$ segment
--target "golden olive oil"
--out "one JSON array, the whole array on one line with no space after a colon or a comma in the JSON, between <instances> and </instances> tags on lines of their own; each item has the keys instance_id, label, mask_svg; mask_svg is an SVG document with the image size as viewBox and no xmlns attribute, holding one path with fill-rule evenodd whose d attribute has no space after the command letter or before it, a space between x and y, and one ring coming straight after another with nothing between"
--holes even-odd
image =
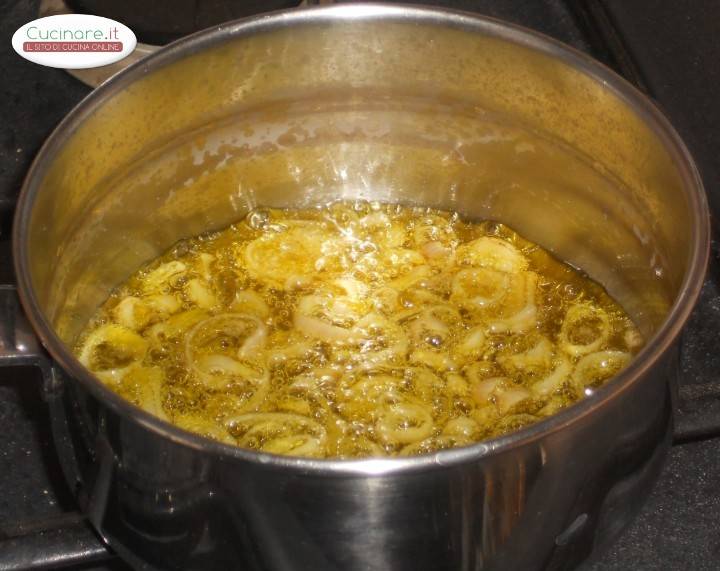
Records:
<instances>
[{"instance_id":1,"label":"golden olive oil","mask_svg":"<svg viewBox=\"0 0 720 571\"><path fill-rule=\"evenodd\" d=\"M500 223L463 221L455 212L368 202L341 202L305 210L258 209L225 230L182 241L160 258L143 267L108 299L81 337L75 352L83 363L116 392L140 407L185 429L231 444L273 453L313 457L344 458L417 454L463 445L511 431L552 414L587 395L619 371L644 342L625 312L598 284Z\"/></svg>"}]
</instances>

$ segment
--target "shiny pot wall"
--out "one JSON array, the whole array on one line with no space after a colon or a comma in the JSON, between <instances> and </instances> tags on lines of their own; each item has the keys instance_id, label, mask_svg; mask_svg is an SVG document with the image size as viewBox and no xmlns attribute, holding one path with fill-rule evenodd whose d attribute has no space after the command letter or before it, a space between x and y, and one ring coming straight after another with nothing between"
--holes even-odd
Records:
<instances>
[{"instance_id":1,"label":"shiny pot wall","mask_svg":"<svg viewBox=\"0 0 720 571\"><path fill-rule=\"evenodd\" d=\"M546 38L492 20L419 8L354 5L264 16L219 27L174 44L125 71L89 96L58 128L42 150L26 180L16 214L14 239L18 289L30 322L57 365L46 383L59 449L82 506L110 545L137 567L167 569L345 570L350 569L568 569L613 538L635 513L659 470L671 433L671 394L676 375L676 339L698 295L707 258L708 214L700 182L687 152L661 114L641 95L601 65ZM67 350L83 325L116 284L181 238L230 224L256 205L299 206L342 199L357 198L437 206L506 223L597 278L630 312L650 341L624 373L579 404L530 428L470 447L415 458L354 461L327 461L278 457L237 449L183 432L123 402L85 371Z\"/></svg>"}]
</instances>

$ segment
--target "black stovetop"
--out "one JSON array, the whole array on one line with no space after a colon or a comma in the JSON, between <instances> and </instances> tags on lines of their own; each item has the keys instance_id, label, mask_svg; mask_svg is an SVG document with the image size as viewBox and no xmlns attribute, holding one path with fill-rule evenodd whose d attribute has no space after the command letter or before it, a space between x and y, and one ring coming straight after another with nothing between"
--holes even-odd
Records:
<instances>
[{"instance_id":1,"label":"black stovetop","mask_svg":"<svg viewBox=\"0 0 720 571\"><path fill-rule=\"evenodd\" d=\"M682 135L698 163L715 213L720 207L720 169L715 162L720 150L720 38L717 32L720 4L714 0L494 0L421 2L500 17L543 32L587 52L615 69L656 99ZM644 509L622 538L595 562L587 564L582 571L674 570L720 570L720 343L720 273L716 248L702 297L684 336L680 396L676 413L675 443L662 476ZM47 415L34 371L24 368L0 370L0 571L54 568L70 563L72 569L121 571L127 568L102 546L76 509L71 492L65 487L51 441ZM10 48L10 36L19 26L38 16L38 2L0 0L0 284L12 282L9 241L10 219L21 180L46 135L89 90L63 71L37 66L21 59Z\"/></svg>"}]
</instances>

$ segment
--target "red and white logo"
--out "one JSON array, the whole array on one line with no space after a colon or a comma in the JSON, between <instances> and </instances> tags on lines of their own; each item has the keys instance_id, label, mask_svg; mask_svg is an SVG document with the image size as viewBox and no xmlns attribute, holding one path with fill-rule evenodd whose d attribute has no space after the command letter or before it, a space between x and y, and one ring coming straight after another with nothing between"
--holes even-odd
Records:
<instances>
[{"instance_id":1,"label":"red and white logo","mask_svg":"<svg viewBox=\"0 0 720 571\"><path fill-rule=\"evenodd\" d=\"M99 67L119 61L129 55L135 48L137 42L134 33L126 26L118 22L107 18L90 15L76 14L63 14L38 19L24 25L14 33L12 40L13 47L18 54L28 60L38 64L56 68L77 69Z\"/></svg>"}]
</instances>

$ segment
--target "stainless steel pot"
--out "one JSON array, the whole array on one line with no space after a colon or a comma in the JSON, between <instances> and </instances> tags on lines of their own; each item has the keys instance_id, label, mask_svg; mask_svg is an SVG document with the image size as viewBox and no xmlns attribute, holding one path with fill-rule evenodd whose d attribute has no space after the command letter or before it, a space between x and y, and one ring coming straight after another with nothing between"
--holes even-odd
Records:
<instances>
[{"instance_id":1,"label":"stainless steel pot","mask_svg":"<svg viewBox=\"0 0 720 571\"><path fill-rule=\"evenodd\" d=\"M59 126L40 152L24 184L13 229L18 291L30 324L54 362L44 368L58 450L80 503L101 535L127 560L143 569L372 570L569 569L616 536L640 506L658 472L669 443L678 336L699 293L708 255L708 213L700 179L684 146L661 113L630 85L586 56L540 35L497 21L459 13L378 5L350 5L262 16L221 26L171 45L115 77L84 100ZM353 461L330 461L277 457L231 447L184 432L133 407L105 388L74 359L69 349L82 326L113 286L182 237L229 224L255 205L306 205L340 198L363 198L438 206L506 223L597 278L632 314L649 340L639 356L618 377L580 403L541 423L470 447L415 458ZM37 355L27 334L11 340L5 332L5 358L30 359Z\"/></svg>"}]
</instances>

